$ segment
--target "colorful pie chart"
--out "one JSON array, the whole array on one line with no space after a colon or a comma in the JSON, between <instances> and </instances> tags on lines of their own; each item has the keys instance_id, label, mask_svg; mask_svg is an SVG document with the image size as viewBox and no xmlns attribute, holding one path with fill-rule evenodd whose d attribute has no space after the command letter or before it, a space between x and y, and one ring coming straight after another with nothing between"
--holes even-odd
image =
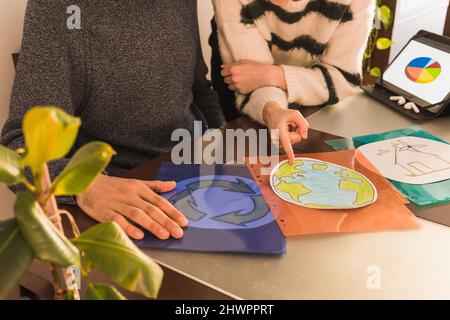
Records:
<instances>
[{"instance_id":1,"label":"colorful pie chart","mask_svg":"<svg viewBox=\"0 0 450 320\"><path fill-rule=\"evenodd\" d=\"M406 76L412 81L421 84L426 84L432 82L439 77L442 70L441 66L439 62L432 58L426 57L419 57L412 60L407 66L405 70Z\"/></svg>"}]
</instances>

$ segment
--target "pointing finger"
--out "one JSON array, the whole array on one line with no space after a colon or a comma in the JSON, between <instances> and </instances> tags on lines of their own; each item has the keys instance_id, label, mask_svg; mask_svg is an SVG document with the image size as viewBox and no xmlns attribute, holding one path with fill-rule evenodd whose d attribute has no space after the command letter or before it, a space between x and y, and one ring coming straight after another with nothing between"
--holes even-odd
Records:
<instances>
[{"instance_id":1,"label":"pointing finger","mask_svg":"<svg viewBox=\"0 0 450 320\"><path fill-rule=\"evenodd\" d=\"M280 130L280 142L285 152L286 153L290 164L293 165L295 164L295 157L292 145L290 140L289 135L287 128L285 128Z\"/></svg>"}]
</instances>

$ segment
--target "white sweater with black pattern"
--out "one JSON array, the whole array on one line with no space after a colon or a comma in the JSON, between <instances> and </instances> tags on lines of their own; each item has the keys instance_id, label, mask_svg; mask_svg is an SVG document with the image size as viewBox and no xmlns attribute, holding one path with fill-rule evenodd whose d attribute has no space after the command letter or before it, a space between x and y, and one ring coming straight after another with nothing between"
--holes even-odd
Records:
<instances>
[{"instance_id":1,"label":"white sweater with black pattern","mask_svg":"<svg viewBox=\"0 0 450 320\"><path fill-rule=\"evenodd\" d=\"M219 35L219 45L222 58L226 64L243 60L250 60L262 63L282 65L287 85L287 91L274 87L262 87L247 96L237 95L237 108L257 121L263 123L262 112L265 104L270 101L276 102L284 108L300 106L314 106L334 104L348 96L355 93L361 81L362 61L368 37L372 27L375 9L375 0L307 0L289 1L285 6L279 6L268 0L213 0Z\"/></svg>"}]
</instances>

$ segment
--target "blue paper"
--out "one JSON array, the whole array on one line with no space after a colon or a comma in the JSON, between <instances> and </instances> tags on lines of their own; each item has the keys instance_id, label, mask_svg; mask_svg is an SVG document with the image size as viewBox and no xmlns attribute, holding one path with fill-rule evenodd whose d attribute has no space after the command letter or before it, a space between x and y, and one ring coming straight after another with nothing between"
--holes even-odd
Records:
<instances>
[{"instance_id":1,"label":"blue paper","mask_svg":"<svg viewBox=\"0 0 450 320\"><path fill-rule=\"evenodd\" d=\"M421 185L414 185L391 180L389 180L406 198L417 205L421 206L442 203L450 202L450 180ZM355 149L366 144L405 136L411 136L423 138L446 143L447 142L434 136L420 128L419 126L411 126L411 127L375 134L356 137L350 139L346 138L331 140L325 142L334 149L339 151L342 150Z\"/></svg>"},{"instance_id":2,"label":"blue paper","mask_svg":"<svg viewBox=\"0 0 450 320\"><path fill-rule=\"evenodd\" d=\"M181 211L189 219L189 224L182 239L159 240L148 232L144 239L136 242L139 247L160 248L197 251L228 252L262 253L267 254L282 254L286 252L285 239L275 220L256 183L252 180L251 175L246 166L226 165L222 166L194 165L177 165L167 162L163 162L156 178L163 181L172 180L177 181L177 188L171 192L161 195Z\"/></svg>"}]
</instances>

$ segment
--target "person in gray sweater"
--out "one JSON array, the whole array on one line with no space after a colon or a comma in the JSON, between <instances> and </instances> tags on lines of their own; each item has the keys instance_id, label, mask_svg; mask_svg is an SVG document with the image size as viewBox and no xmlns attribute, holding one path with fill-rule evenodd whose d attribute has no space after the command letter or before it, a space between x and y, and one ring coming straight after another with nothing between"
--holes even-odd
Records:
<instances>
[{"instance_id":1,"label":"person in gray sweater","mask_svg":"<svg viewBox=\"0 0 450 320\"><path fill-rule=\"evenodd\" d=\"M98 221L116 221L131 237L141 239L145 234L129 220L151 232L162 239L183 237L182 227L187 225L187 219L169 203L157 194L175 188L175 182L145 181L128 180L115 177L123 171L134 167L157 155L170 151L174 144L171 140L171 132L179 127L193 131L194 120L204 121L204 128L221 127L224 123L224 117L216 95L206 77L207 71L201 52L199 37L196 0L29 0L26 14L23 41L11 101L9 117L3 129L1 143L13 149L25 146L21 128L23 116L32 106L53 105L81 118L82 125L73 151L90 141L98 140L110 143L118 153L104 174L100 176L87 191L76 198L77 204L88 214ZM67 22L71 17L69 8L72 4L81 9L81 28L69 28ZM68 162L68 158L52 162L49 166L51 177L55 178ZM71 199L58 199L63 202Z\"/></svg>"}]
</instances>

